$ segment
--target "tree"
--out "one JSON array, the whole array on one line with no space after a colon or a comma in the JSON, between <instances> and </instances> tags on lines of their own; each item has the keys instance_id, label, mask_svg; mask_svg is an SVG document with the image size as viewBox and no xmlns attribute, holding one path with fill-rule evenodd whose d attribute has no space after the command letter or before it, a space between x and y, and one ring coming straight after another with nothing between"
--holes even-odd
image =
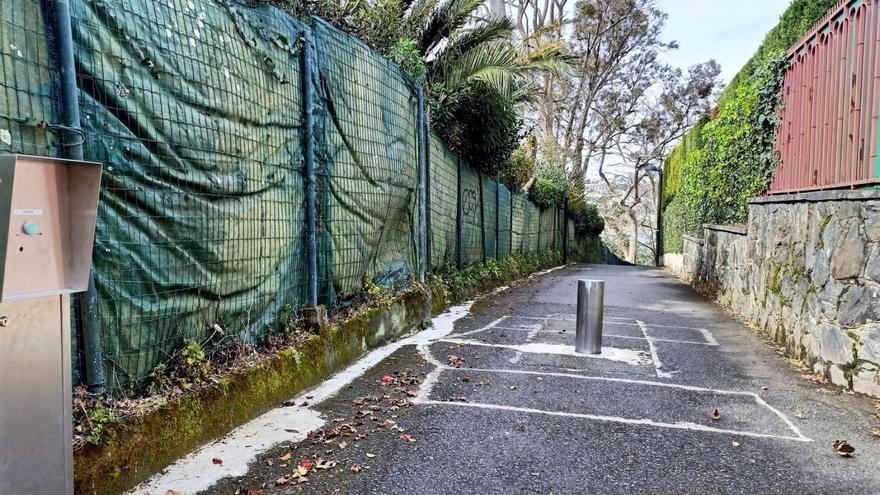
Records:
<instances>
[{"instance_id":1,"label":"tree","mask_svg":"<svg viewBox=\"0 0 880 495\"><path fill-rule=\"evenodd\" d=\"M575 6L570 38L567 48L573 67L570 77L560 79L539 117L539 128L546 139L556 139L567 152L568 165L572 168L580 168L585 174L604 138L607 128L603 126L605 119L597 113L597 106L605 94L616 91L613 86L620 84L620 75L655 61L658 53L676 47L675 42L663 42L659 37L667 15L653 7L653 0L580 0Z\"/></svg>"},{"instance_id":2,"label":"tree","mask_svg":"<svg viewBox=\"0 0 880 495\"><path fill-rule=\"evenodd\" d=\"M652 196L655 186L655 177L650 170L661 166L670 149L708 110L717 93L720 68L716 62L711 61L691 67L685 75L681 70L654 62L644 64L621 80L621 92L609 92L602 95L599 114L601 118L600 127L611 129L603 134L598 167L599 176L613 199L610 204L612 212L627 219L628 240L625 253L627 261L636 262L639 244L643 244L651 250L655 249L653 236L647 236L651 241L644 241L645 236L640 234L640 229L651 228L654 204L643 205L644 198ZM609 168L616 170L610 178Z\"/></svg>"}]
</instances>

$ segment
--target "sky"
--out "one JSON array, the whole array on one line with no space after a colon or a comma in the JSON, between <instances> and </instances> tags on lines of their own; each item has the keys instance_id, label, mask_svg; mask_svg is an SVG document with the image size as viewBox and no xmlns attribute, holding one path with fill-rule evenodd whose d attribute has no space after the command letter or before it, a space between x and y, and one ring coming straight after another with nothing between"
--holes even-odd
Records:
<instances>
[{"instance_id":1,"label":"sky","mask_svg":"<svg viewBox=\"0 0 880 495\"><path fill-rule=\"evenodd\" d=\"M713 58L721 64L723 81L727 84L756 50L769 30L776 25L780 16L789 4L791 0L739 0L731 1L709 0L657 0L657 7L669 14L664 32L664 40L676 40L679 44L679 49L665 55L665 60L669 63L683 68Z\"/></svg>"}]
</instances>

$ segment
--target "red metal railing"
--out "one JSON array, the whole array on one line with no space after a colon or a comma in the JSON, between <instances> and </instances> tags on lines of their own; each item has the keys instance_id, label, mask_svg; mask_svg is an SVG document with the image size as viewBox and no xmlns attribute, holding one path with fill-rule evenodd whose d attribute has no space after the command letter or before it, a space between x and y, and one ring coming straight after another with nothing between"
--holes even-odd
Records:
<instances>
[{"instance_id":1,"label":"red metal railing","mask_svg":"<svg viewBox=\"0 0 880 495\"><path fill-rule=\"evenodd\" d=\"M880 47L880 16L878 12L878 0L846 0L837 5L799 42L788 51L792 63L785 76L783 91L785 103L775 145L781 155L781 162L776 169L768 194L832 188L852 187L880 182L880 167L877 160L878 108L880 101L880 70L878 54Z\"/></svg>"}]
</instances>

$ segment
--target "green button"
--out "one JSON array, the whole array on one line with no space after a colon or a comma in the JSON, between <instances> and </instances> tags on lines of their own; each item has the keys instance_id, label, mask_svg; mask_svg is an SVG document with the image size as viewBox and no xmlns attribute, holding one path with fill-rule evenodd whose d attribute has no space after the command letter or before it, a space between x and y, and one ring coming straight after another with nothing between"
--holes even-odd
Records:
<instances>
[{"instance_id":1,"label":"green button","mask_svg":"<svg viewBox=\"0 0 880 495\"><path fill-rule=\"evenodd\" d=\"M33 235L37 234L38 228L37 222L29 221L24 223L23 228L24 233L28 235Z\"/></svg>"}]
</instances>

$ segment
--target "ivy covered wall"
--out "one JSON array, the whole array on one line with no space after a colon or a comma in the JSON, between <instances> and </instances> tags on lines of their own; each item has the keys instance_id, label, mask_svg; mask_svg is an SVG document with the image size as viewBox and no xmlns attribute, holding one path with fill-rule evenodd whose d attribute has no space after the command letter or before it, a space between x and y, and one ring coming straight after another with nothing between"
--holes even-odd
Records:
<instances>
[{"instance_id":1,"label":"ivy covered wall","mask_svg":"<svg viewBox=\"0 0 880 495\"><path fill-rule=\"evenodd\" d=\"M746 200L763 192L769 184L778 159L773 152L774 133L778 124L776 108L781 102L781 90L786 63L784 52L810 29L839 0L794 0L781 17L779 22L767 35L755 54L734 78L721 96L717 109L710 121L695 126L668 158L664 166L664 190L661 206L663 210L663 252L681 252L683 234L700 234L704 223L736 224L746 222L748 214Z\"/></svg>"}]
</instances>

